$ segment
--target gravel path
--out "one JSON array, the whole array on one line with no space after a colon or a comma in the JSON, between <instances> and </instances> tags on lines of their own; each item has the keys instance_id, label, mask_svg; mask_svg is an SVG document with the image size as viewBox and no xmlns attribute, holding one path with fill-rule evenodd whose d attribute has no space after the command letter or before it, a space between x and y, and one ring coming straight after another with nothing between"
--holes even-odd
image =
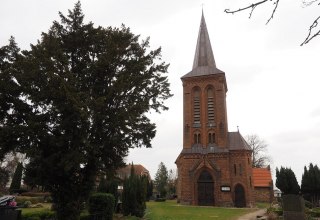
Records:
<instances>
[{"instance_id":1,"label":"gravel path","mask_svg":"<svg viewBox=\"0 0 320 220\"><path fill-rule=\"evenodd\" d=\"M252 220L263 219L267 219L265 218L257 218L257 216L263 216L266 212L268 210L264 209L260 209L254 212L249 213L238 218L237 220Z\"/></svg>"}]
</instances>

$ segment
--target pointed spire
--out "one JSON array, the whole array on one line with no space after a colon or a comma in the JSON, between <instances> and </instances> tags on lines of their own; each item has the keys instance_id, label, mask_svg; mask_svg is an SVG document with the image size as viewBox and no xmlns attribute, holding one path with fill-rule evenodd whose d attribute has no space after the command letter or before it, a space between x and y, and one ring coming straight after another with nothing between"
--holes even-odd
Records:
<instances>
[{"instance_id":1,"label":"pointed spire","mask_svg":"<svg viewBox=\"0 0 320 220\"><path fill-rule=\"evenodd\" d=\"M200 66L207 66L216 67L211 45L209 37L203 12L203 9L201 19L200 26L197 43L196 49L193 66L193 69Z\"/></svg>"},{"instance_id":2,"label":"pointed spire","mask_svg":"<svg viewBox=\"0 0 320 220\"><path fill-rule=\"evenodd\" d=\"M204 75L208 75L220 73L224 72L218 69L217 69L212 49L206 24L204 16L203 9L202 8L202 13L200 25L197 42L195 54L192 71L182 77L182 78L189 77L199 76Z\"/></svg>"}]
</instances>

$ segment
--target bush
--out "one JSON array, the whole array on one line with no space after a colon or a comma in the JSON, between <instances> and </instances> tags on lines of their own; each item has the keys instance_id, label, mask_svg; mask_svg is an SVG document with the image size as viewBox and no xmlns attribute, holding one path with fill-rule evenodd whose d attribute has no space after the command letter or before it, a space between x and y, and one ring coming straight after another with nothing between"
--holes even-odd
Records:
<instances>
[{"instance_id":1,"label":"bush","mask_svg":"<svg viewBox=\"0 0 320 220\"><path fill-rule=\"evenodd\" d=\"M269 214L274 213L278 216L282 216L283 214L283 210L278 208L271 207L267 209L267 213Z\"/></svg>"},{"instance_id":2,"label":"bush","mask_svg":"<svg viewBox=\"0 0 320 220\"><path fill-rule=\"evenodd\" d=\"M15 199L18 205L23 205L26 201L30 201L33 204L42 203L44 202L44 198L42 197L36 197L20 196L16 196L16 198Z\"/></svg>"},{"instance_id":3,"label":"bush","mask_svg":"<svg viewBox=\"0 0 320 220\"><path fill-rule=\"evenodd\" d=\"M313 208L313 204L310 202L306 200L305 201L305 207L310 208L308 209L312 209Z\"/></svg>"},{"instance_id":4,"label":"bush","mask_svg":"<svg viewBox=\"0 0 320 220\"><path fill-rule=\"evenodd\" d=\"M80 216L80 220L91 220L90 214L88 213L81 213Z\"/></svg>"},{"instance_id":5,"label":"bush","mask_svg":"<svg viewBox=\"0 0 320 220\"><path fill-rule=\"evenodd\" d=\"M47 210L43 210L39 211L38 209L38 211L26 213L22 213L21 218L21 220L50 220L55 218L55 213L51 211Z\"/></svg>"},{"instance_id":6,"label":"bush","mask_svg":"<svg viewBox=\"0 0 320 220\"><path fill-rule=\"evenodd\" d=\"M164 198L157 198L156 197L155 202L165 202L167 200Z\"/></svg>"},{"instance_id":7,"label":"bush","mask_svg":"<svg viewBox=\"0 0 320 220\"><path fill-rule=\"evenodd\" d=\"M95 216L102 216L106 219L104 220L112 220L115 203L115 199L113 195L112 194L104 193L96 193L92 195L91 195L89 199L89 211L90 215Z\"/></svg>"},{"instance_id":8,"label":"bush","mask_svg":"<svg viewBox=\"0 0 320 220\"><path fill-rule=\"evenodd\" d=\"M47 197L51 195L49 192L24 192L20 194L22 195L21 196L37 197Z\"/></svg>"},{"instance_id":9,"label":"bush","mask_svg":"<svg viewBox=\"0 0 320 220\"><path fill-rule=\"evenodd\" d=\"M22 206L25 208L29 208L31 205L32 204L31 201L25 201Z\"/></svg>"}]
</instances>

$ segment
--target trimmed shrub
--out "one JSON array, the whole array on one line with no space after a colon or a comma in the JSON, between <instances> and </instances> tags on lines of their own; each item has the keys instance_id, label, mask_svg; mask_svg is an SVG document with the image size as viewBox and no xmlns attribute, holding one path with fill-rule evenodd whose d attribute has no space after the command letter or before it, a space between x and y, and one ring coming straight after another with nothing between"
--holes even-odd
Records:
<instances>
[{"instance_id":1,"label":"trimmed shrub","mask_svg":"<svg viewBox=\"0 0 320 220\"><path fill-rule=\"evenodd\" d=\"M29 201L25 201L22 206L25 208L29 208L30 207L32 203Z\"/></svg>"},{"instance_id":2,"label":"trimmed shrub","mask_svg":"<svg viewBox=\"0 0 320 220\"><path fill-rule=\"evenodd\" d=\"M125 216L130 215L132 216L143 217L146 207L147 184L147 179L136 175L134 172L134 169L132 165L131 169L131 173L129 178L124 180L123 186L122 199L122 208L123 213Z\"/></svg>"},{"instance_id":3,"label":"trimmed shrub","mask_svg":"<svg viewBox=\"0 0 320 220\"><path fill-rule=\"evenodd\" d=\"M113 195L112 194L104 193L96 193L92 195L91 195L89 199L89 212L91 216L100 216L105 218L105 220L112 220L113 216L113 212L115 204L115 199Z\"/></svg>"},{"instance_id":4,"label":"trimmed shrub","mask_svg":"<svg viewBox=\"0 0 320 220\"><path fill-rule=\"evenodd\" d=\"M51 211L47 210L43 210L39 211L38 209L38 211L26 213L22 213L21 218L21 220L50 220L55 218L55 213Z\"/></svg>"}]
</instances>

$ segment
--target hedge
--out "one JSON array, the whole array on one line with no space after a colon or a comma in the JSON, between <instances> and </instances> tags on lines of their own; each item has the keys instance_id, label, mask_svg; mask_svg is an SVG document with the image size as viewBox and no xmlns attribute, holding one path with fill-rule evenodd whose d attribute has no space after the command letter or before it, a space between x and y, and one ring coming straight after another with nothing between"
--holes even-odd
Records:
<instances>
[{"instance_id":1,"label":"hedge","mask_svg":"<svg viewBox=\"0 0 320 220\"><path fill-rule=\"evenodd\" d=\"M89 199L89 212L91 216L99 216L104 217L105 220L112 220L115 203L115 199L113 195L112 194L104 193L94 193L96 194L92 194Z\"/></svg>"},{"instance_id":2,"label":"hedge","mask_svg":"<svg viewBox=\"0 0 320 220\"><path fill-rule=\"evenodd\" d=\"M22 211L21 220L51 220L55 219L55 213L53 211L45 210L41 210L39 211L27 213L23 213Z\"/></svg>"},{"instance_id":3,"label":"hedge","mask_svg":"<svg viewBox=\"0 0 320 220\"><path fill-rule=\"evenodd\" d=\"M37 197L21 196L16 196L15 200L18 204L18 206L23 204L27 201L29 201L33 204L42 203L44 203L44 197Z\"/></svg>"}]
</instances>

